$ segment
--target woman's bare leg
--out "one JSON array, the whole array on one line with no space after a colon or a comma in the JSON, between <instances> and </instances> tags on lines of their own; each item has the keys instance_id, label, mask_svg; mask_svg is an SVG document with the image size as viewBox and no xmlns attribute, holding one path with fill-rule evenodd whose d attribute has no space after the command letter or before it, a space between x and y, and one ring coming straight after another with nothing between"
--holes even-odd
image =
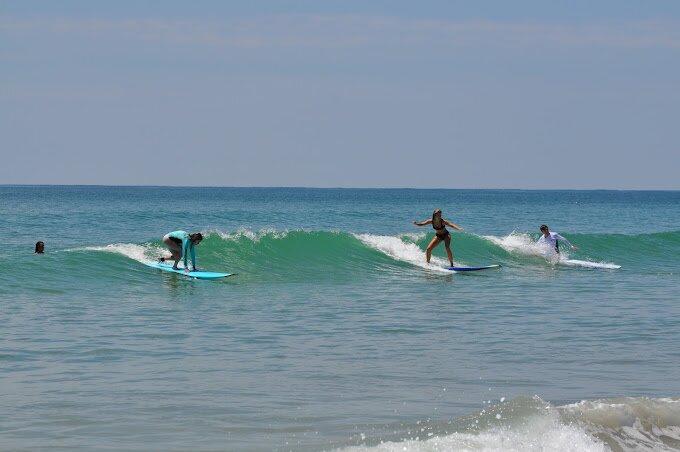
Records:
<instances>
[{"instance_id":1,"label":"woman's bare leg","mask_svg":"<svg viewBox=\"0 0 680 452\"><path fill-rule=\"evenodd\" d=\"M432 251L439 243L442 240L435 236L431 241L428 246L426 250L426 259L427 263L430 263Z\"/></svg>"},{"instance_id":2,"label":"woman's bare leg","mask_svg":"<svg viewBox=\"0 0 680 452\"><path fill-rule=\"evenodd\" d=\"M178 264L181 258L181 251L180 247L177 243L172 240L168 238L164 240L164 244L169 248L170 254L162 258L162 260L174 260L173 268L176 269L178 268Z\"/></svg>"},{"instance_id":3,"label":"woman's bare leg","mask_svg":"<svg viewBox=\"0 0 680 452\"><path fill-rule=\"evenodd\" d=\"M445 246L448 257L451 267L453 267L453 254L450 246L451 244L451 238L450 234L448 235L447 235L444 241L445 241Z\"/></svg>"}]
</instances>

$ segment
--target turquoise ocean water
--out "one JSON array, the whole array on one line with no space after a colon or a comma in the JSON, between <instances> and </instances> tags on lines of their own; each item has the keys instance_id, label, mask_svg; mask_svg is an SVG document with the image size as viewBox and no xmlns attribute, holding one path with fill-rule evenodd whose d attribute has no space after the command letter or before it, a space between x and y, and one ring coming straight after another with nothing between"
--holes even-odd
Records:
<instances>
[{"instance_id":1,"label":"turquoise ocean water","mask_svg":"<svg viewBox=\"0 0 680 452\"><path fill-rule=\"evenodd\" d=\"M456 190L402 190L1 186L0 195L3 241L0 278L0 450L403 450L680 450L680 192ZM203 232L207 237L197 249L199 268L235 272L239 275L219 282L196 281L143 266L161 254L161 236L174 229ZM430 267L424 264L424 250L434 230L412 226L412 221L427 219L436 206L466 231L452 234L456 262L469 265L500 263L503 269L464 275L442 271L444 251L440 246ZM533 245L544 222L580 247L558 259ZM46 255L32 255L36 240L46 241Z\"/></svg>"}]
</instances>

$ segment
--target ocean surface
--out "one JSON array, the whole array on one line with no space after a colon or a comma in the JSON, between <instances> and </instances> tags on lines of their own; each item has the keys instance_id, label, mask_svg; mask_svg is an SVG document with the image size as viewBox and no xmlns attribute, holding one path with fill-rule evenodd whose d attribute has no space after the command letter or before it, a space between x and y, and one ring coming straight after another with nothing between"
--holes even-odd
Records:
<instances>
[{"instance_id":1,"label":"ocean surface","mask_svg":"<svg viewBox=\"0 0 680 452\"><path fill-rule=\"evenodd\" d=\"M680 192L352 189L0 186L0 222L3 238L0 279L0 450L339 450L362 451L527 450L680 450ZM175 229L203 232L207 237L197 248L197 264L202 269L239 273L222 281L199 281L144 266L162 254L161 236ZM444 248L440 245L430 266L425 264L424 250L433 235L432 227L414 227L413 220L426 220L435 208L466 230L453 233L454 260L461 265L501 264L503 268L470 274L445 272ZM544 222L580 248L557 256L534 244ZM38 239L46 243L45 255L32 254Z\"/></svg>"}]
</instances>

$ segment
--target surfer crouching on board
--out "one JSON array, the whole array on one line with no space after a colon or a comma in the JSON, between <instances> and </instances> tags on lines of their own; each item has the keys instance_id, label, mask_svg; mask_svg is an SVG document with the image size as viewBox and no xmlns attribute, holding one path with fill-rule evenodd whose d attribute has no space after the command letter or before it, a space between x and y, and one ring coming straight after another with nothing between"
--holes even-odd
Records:
<instances>
[{"instance_id":1,"label":"surfer crouching on board","mask_svg":"<svg viewBox=\"0 0 680 452\"><path fill-rule=\"evenodd\" d=\"M544 246L549 249L554 251L559 254L560 252L559 247L560 241L565 243L573 249L579 249L573 245L565 238L559 234L555 232L550 232L550 231L547 225L544 224L540 226L540 230L542 234L540 238L538 239L537 244Z\"/></svg>"},{"instance_id":2,"label":"surfer crouching on board","mask_svg":"<svg viewBox=\"0 0 680 452\"><path fill-rule=\"evenodd\" d=\"M451 267L453 267L453 255L450 247L451 241L451 236L446 226L452 227L453 229L461 231L463 228L442 218L442 213L441 209L435 209L433 213L432 218L421 222L414 221L413 223L417 226L423 226L431 224L435 232L435 236L429 244L426 250L426 259L427 263L430 263L432 251L441 241L444 241L446 250Z\"/></svg>"},{"instance_id":3,"label":"surfer crouching on board","mask_svg":"<svg viewBox=\"0 0 680 452\"><path fill-rule=\"evenodd\" d=\"M167 260L174 260L173 269L177 270L179 261L183 258L185 271L189 269L188 264L188 256L191 256L192 271L196 271L195 259L195 246L199 244L203 238L201 233L188 234L186 231L175 231L167 234L163 237L163 241L170 251L170 255L166 257L162 257L158 260L163 263Z\"/></svg>"}]
</instances>

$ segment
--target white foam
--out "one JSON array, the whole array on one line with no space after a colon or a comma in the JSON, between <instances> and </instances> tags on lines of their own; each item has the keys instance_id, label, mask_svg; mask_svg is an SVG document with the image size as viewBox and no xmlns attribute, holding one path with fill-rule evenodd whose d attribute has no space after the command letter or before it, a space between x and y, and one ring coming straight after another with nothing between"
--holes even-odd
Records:
<instances>
[{"instance_id":1,"label":"white foam","mask_svg":"<svg viewBox=\"0 0 680 452\"><path fill-rule=\"evenodd\" d=\"M603 452L609 450L604 444L591 435L584 429L577 426L561 424L556 415L549 413L544 416L533 416L520 426L516 427L502 427L494 428L478 433L457 433L441 436L435 436L426 440L412 439L396 442L387 442L374 446L362 446L350 447L342 450L348 452L403 452L476 451L492 452L499 451L511 452L516 451L544 451Z\"/></svg>"},{"instance_id":2,"label":"white foam","mask_svg":"<svg viewBox=\"0 0 680 452\"><path fill-rule=\"evenodd\" d=\"M576 267L594 268L609 269L620 269L621 266L613 263L599 262L595 262L579 260L569 259L561 259L557 262L561 265Z\"/></svg>"},{"instance_id":3,"label":"white foam","mask_svg":"<svg viewBox=\"0 0 680 452\"><path fill-rule=\"evenodd\" d=\"M211 231L217 233L222 239L232 241L237 241L240 239L245 238L254 242L259 242L263 237L268 236L277 239L283 239L288 235L288 231L279 231L267 228L262 229L256 232L250 229L242 227L233 232Z\"/></svg>"},{"instance_id":4,"label":"white foam","mask_svg":"<svg viewBox=\"0 0 680 452\"><path fill-rule=\"evenodd\" d=\"M553 254L544 246L536 243L536 242L530 235L514 232L504 237L490 236L481 236L482 238L490 241L507 251L530 256L548 257Z\"/></svg>"},{"instance_id":5,"label":"white foam","mask_svg":"<svg viewBox=\"0 0 680 452\"><path fill-rule=\"evenodd\" d=\"M480 236L484 239L488 240L509 252L530 256L542 257L548 262L554 265L562 265L572 267L597 268L604 269L620 269L621 266L613 263L601 262L597 262L582 260L569 259L569 254L567 250L561 250L560 254L555 253L550 247L543 244L539 244L528 234L513 232L505 237L489 236Z\"/></svg>"},{"instance_id":6,"label":"white foam","mask_svg":"<svg viewBox=\"0 0 680 452\"><path fill-rule=\"evenodd\" d=\"M356 446L343 449L348 452L380 452L405 451L409 452L456 451L599 451L611 450L634 451L675 451L680 441L680 398L657 398L633 397L597 400L588 400L568 405L553 407L535 395L530 402L522 397L504 404L486 408L466 421L464 425L479 425L481 421L490 426L479 431L465 431L435 436L426 429L414 429L416 436L398 441L386 442L373 446ZM499 417L502 408L503 415Z\"/></svg>"},{"instance_id":7,"label":"white foam","mask_svg":"<svg viewBox=\"0 0 680 452\"><path fill-rule=\"evenodd\" d=\"M448 267L448 261L433 256L429 265L426 261L425 252L418 247L415 243L407 243L401 237L365 234L354 234L355 237L365 244L387 255L396 260L405 262L431 270L446 273L451 273L443 267Z\"/></svg>"},{"instance_id":8,"label":"white foam","mask_svg":"<svg viewBox=\"0 0 680 452\"><path fill-rule=\"evenodd\" d=\"M100 251L120 254L140 262L145 263L154 261L164 253L162 249L150 246L144 246L136 244L124 243L120 243L118 244L112 244L104 246L93 246L76 249L73 251L82 250Z\"/></svg>"}]
</instances>

